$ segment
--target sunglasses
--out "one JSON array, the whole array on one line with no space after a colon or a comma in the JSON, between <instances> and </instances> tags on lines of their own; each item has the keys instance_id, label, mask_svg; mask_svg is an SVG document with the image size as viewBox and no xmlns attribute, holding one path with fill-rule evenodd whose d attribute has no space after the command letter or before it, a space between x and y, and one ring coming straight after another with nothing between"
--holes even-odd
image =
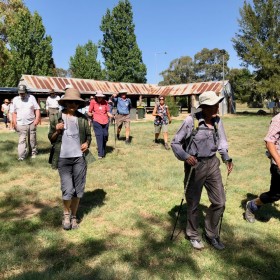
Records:
<instances>
[{"instance_id":1,"label":"sunglasses","mask_svg":"<svg viewBox=\"0 0 280 280\"><path fill-rule=\"evenodd\" d=\"M159 100L166 100L164 98L160 98Z\"/></svg>"},{"instance_id":2,"label":"sunglasses","mask_svg":"<svg viewBox=\"0 0 280 280\"><path fill-rule=\"evenodd\" d=\"M71 100L67 100L66 104L67 103L70 104L74 104L78 105L81 103L79 101Z\"/></svg>"}]
</instances>

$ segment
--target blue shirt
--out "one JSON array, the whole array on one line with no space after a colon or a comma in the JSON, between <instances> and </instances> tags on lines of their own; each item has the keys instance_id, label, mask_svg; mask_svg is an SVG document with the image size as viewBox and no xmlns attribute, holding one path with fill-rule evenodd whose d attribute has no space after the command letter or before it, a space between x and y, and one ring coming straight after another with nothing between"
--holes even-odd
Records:
<instances>
[{"instance_id":1,"label":"blue shirt","mask_svg":"<svg viewBox=\"0 0 280 280\"><path fill-rule=\"evenodd\" d=\"M113 99L115 103L116 101L117 103L117 110L118 114L122 114L126 115L130 113L131 105L131 100L129 98L123 99L119 97L117 97Z\"/></svg>"}]
</instances>

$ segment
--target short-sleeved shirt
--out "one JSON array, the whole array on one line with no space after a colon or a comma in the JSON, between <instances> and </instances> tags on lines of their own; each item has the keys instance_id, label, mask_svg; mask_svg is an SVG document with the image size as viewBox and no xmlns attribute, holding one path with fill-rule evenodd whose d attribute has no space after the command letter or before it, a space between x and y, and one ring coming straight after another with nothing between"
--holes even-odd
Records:
<instances>
[{"instance_id":1,"label":"short-sleeved shirt","mask_svg":"<svg viewBox=\"0 0 280 280\"><path fill-rule=\"evenodd\" d=\"M91 113L93 113L93 120L101 124L107 124L109 121L107 113L110 112L110 108L107 101L103 99L102 99L101 103L99 103L95 100L91 100L90 103L89 110L87 110Z\"/></svg>"},{"instance_id":2,"label":"short-sleeved shirt","mask_svg":"<svg viewBox=\"0 0 280 280\"><path fill-rule=\"evenodd\" d=\"M274 144L279 155L280 155L280 113L278 114L272 118L271 124L270 124L268 132L265 138L263 139L267 142L270 142ZM276 164L276 162L271 158L273 164Z\"/></svg>"},{"instance_id":3,"label":"short-sleeved shirt","mask_svg":"<svg viewBox=\"0 0 280 280\"><path fill-rule=\"evenodd\" d=\"M8 105L4 103L3 105L2 103L3 116L7 116L9 112L9 105Z\"/></svg>"},{"instance_id":4,"label":"short-sleeved shirt","mask_svg":"<svg viewBox=\"0 0 280 280\"><path fill-rule=\"evenodd\" d=\"M50 96L49 95L46 101L46 109L48 110L50 108L54 109L58 109L59 107L58 101L60 100L60 97L56 95L54 97Z\"/></svg>"},{"instance_id":5,"label":"short-sleeved shirt","mask_svg":"<svg viewBox=\"0 0 280 280\"><path fill-rule=\"evenodd\" d=\"M28 125L32 123L35 119L35 110L39 110L40 108L34 96L32 95L27 94L22 100L20 96L15 97L13 100L14 107L14 111L17 115L17 124L20 125Z\"/></svg>"},{"instance_id":6,"label":"short-sleeved shirt","mask_svg":"<svg viewBox=\"0 0 280 280\"><path fill-rule=\"evenodd\" d=\"M119 114L126 115L130 113L131 105L131 100L128 98L125 99L118 97L114 98L113 97L114 102L117 102L117 113Z\"/></svg>"}]
</instances>

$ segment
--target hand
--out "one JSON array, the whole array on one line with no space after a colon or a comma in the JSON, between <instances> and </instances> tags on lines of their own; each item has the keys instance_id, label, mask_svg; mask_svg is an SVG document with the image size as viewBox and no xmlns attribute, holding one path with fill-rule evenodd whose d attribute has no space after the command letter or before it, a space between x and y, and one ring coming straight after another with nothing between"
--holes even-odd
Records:
<instances>
[{"instance_id":1,"label":"hand","mask_svg":"<svg viewBox=\"0 0 280 280\"><path fill-rule=\"evenodd\" d=\"M65 123L61 122L56 125L56 129L57 133L60 133L64 128L64 124Z\"/></svg>"},{"instance_id":2,"label":"hand","mask_svg":"<svg viewBox=\"0 0 280 280\"><path fill-rule=\"evenodd\" d=\"M38 125L40 120L36 119L35 119L33 123L36 127Z\"/></svg>"},{"instance_id":3,"label":"hand","mask_svg":"<svg viewBox=\"0 0 280 280\"><path fill-rule=\"evenodd\" d=\"M169 120L169 124L171 124L172 120L170 118Z\"/></svg>"},{"instance_id":4,"label":"hand","mask_svg":"<svg viewBox=\"0 0 280 280\"><path fill-rule=\"evenodd\" d=\"M233 162L226 162L228 173L228 175L232 172L233 168Z\"/></svg>"},{"instance_id":5,"label":"hand","mask_svg":"<svg viewBox=\"0 0 280 280\"><path fill-rule=\"evenodd\" d=\"M82 144L81 147L82 152L85 152L88 148L88 143L86 142Z\"/></svg>"},{"instance_id":6,"label":"hand","mask_svg":"<svg viewBox=\"0 0 280 280\"><path fill-rule=\"evenodd\" d=\"M93 113L92 115L92 112L88 112L88 114L87 112L88 116L92 117Z\"/></svg>"},{"instance_id":7,"label":"hand","mask_svg":"<svg viewBox=\"0 0 280 280\"><path fill-rule=\"evenodd\" d=\"M190 156L190 157L186 159L187 164L191 166L193 166L197 164L197 160L194 156Z\"/></svg>"}]
</instances>

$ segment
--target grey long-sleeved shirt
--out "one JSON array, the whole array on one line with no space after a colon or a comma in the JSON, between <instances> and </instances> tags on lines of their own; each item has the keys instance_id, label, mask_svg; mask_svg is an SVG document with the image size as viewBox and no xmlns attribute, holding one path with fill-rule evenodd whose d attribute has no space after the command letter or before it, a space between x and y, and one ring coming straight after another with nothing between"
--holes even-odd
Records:
<instances>
[{"instance_id":1,"label":"grey long-sleeved shirt","mask_svg":"<svg viewBox=\"0 0 280 280\"><path fill-rule=\"evenodd\" d=\"M194 136L192 141L187 147L186 151L184 150L183 145L186 140L188 143L188 138L190 138L194 127L194 122L193 117L194 116L190 115L186 118L174 137L171 143L172 149L176 157L180 160L184 161L190 157L190 156L194 156L198 158L205 157L210 157L216 154L217 150L221 156L223 161L229 160L230 158L228 154L228 145L224 129L222 122L220 118L218 118L217 126L218 136L215 140L215 129L208 128L203 118L202 113L197 113L196 115L199 123L197 132Z\"/></svg>"}]
</instances>

